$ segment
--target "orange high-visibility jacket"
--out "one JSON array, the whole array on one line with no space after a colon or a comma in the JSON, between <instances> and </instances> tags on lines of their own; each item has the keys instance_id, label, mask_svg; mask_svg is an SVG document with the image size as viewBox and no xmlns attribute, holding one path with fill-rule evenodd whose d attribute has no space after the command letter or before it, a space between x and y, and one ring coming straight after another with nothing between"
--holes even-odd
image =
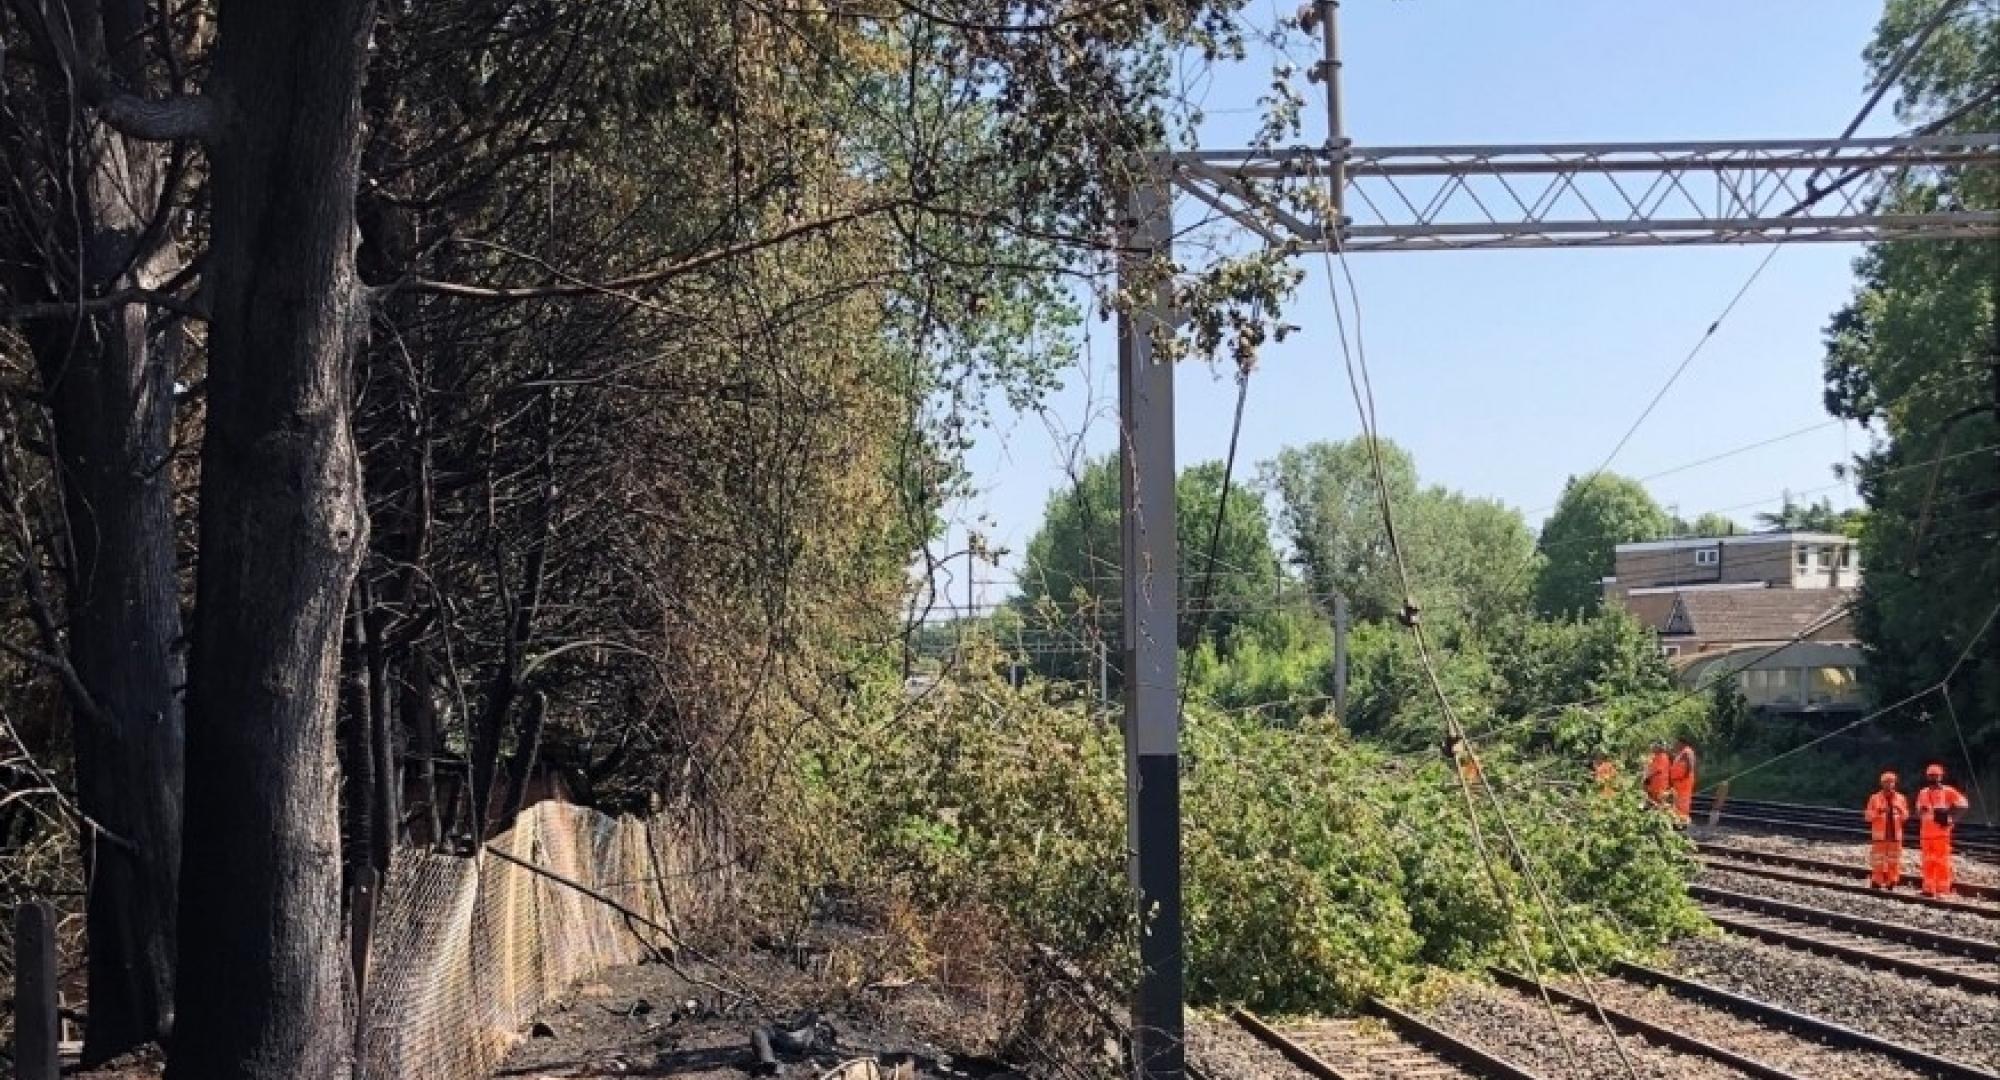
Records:
<instances>
[{"instance_id":1,"label":"orange high-visibility jacket","mask_svg":"<svg viewBox=\"0 0 2000 1080\"><path fill-rule=\"evenodd\" d=\"M1694 781L1696 758L1693 747L1683 746L1675 754L1672 760L1670 776L1674 787L1691 787Z\"/></svg>"},{"instance_id":2,"label":"orange high-visibility jacket","mask_svg":"<svg viewBox=\"0 0 2000 1080\"><path fill-rule=\"evenodd\" d=\"M1665 750L1652 753L1644 778L1644 789L1648 796L1656 801L1665 795L1669 787L1670 759Z\"/></svg>"},{"instance_id":3,"label":"orange high-visibility jacket","mask_svg":"<svg viewBox=\"0 0 2000 1080\"><path fill-rule=\"evenodd\" d=\"M1936 823L1933 819L1933 811L1937 809L1964 809L1970 805L1963 793L1948 784L1935 789L1927 786L1919 790L1916 802L1916 810L1920 823L1920 837L1927 838L1950 835L1950 828Z\"/></svg>"},{"instance_id":4,"label":"orange high-visibility jacket","mask_svg":"<svg viewBox=\"0 0 2000 1080\"><path fill-rule=\"evenodd\" d=\"M1872 839L1877 841L1900 840L1910 811L1907 799L1900 793L1886 793L1878 790L1869 797L1865 809L1865 819L1870 823Z\"/></svg>"}]
</instances>

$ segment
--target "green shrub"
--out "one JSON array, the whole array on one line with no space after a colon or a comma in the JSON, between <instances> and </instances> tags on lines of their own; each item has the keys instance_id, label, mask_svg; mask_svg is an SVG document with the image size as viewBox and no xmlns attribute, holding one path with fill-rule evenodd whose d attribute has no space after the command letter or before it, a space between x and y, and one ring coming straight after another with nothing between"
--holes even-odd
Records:
<instances>
[{"instance_id":1,"label":"green shrub","mask_svg":"<svg viewBox=\"0 0 2000 1080\"><path fill-rule=\"evenodd\" d=\"M1254 716L1191 707L1183 733L1185 909L1191 998L1279 1012L1324 1009L1408 986L1430 965L1469 970L1498 960L1519 964L1507 908L1496 899L1489 873L1498 875L1540 959L1551 962L1560 953L1506 849L1500 820L1482 803L1479 820L1497 862L1490 873L1475 850L1455 774L1433 755L1396 759L1320 719L1280 728ZM773 832L804 850L779 852L797 884L834 884L940 914L975 907L993 914L1024 941L1052 945L1104 974L1129 970L1133 927L1124 857L1124 755L1116 727L1081 707L1056 703L1037 684L1015 691L996 679L940 683L927 697L848 731L821 730L800 750L798 783L770 809L794 822ZM1588 766L1494 754L1486 769L1534 869L1586 964L1641 950L1700 924L1682 889L1684 843L1630 791L1605 798L1583 779Z\"/></svg>"}]
</instances>

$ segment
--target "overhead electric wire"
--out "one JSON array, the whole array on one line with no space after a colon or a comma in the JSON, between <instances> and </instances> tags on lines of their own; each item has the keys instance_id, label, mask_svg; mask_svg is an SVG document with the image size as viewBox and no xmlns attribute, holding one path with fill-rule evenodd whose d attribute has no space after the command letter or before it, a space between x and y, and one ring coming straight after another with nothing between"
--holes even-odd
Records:
<instances>
[{"instance_id":1,"label":"overhead electric wire","mask_svg":"<svg viewBox=\"0 0 2000 1080\"><path fill-rule=\"evenodd\" d=\"M1366 359L1358 290L1340 240L1340 221L1322 232L1330 238L1355 311L1355 340L1350 348L1332 257L1323 246L1321 250L1336 330L1365 443L1369 450L1387 540L1405 599L1403 620L1412 632L1426 676L1441 705L1449 737L1473 752L1439 677L1423 628L1395 524L1391 496L1379 448L1378 419ZM1558 916L1547 897L1489 781L1481 771L1479 778L1522 876L1526 880L1606 1032L1627 1074L1638 1080L1638 1072L1588 980ZM1556 1033L1573 1068L1579 1068L1576 1051L1560 1021L1536 957L1512 913L1512 905L1481 831L1469 781L1457 765L1455 749L1453 766L1475 844L1513 930Z\"/></svg>"}]
</instances>

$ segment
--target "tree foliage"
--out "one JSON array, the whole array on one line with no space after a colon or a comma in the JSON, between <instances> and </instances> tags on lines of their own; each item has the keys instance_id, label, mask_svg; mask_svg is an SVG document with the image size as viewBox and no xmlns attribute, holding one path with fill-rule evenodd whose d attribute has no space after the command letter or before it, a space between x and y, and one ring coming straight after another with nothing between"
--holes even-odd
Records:
<instances>
[{"instance_id":1,"label":"tree foliage","mask_svg":"<svg viewBox=\"0 0 2000 1080\"><path fill-rule=\"evenodd\" d=\"M1472 838L1454 775L1432 756L1394 759L1321 720L1281 729L1256 716L1194 706L1187 715L1184 847L1190 995L1194 1002L1296 1012L1328 1010L1412 985L1429 963L1473 972L1490 963L1521 963L1509 925L1516 920L1542 961L1559 954L1548 920L1529 903L1519 864L1502 850L1493 868L1514 906L1499 901ZM1116 727L1037 692L1014 694L981 679L949 684L861 736L816 740L798 791L802 817L824 816L851 845L814 853L800 881L838 880L848 889L913 898L928 910L981 911L1016 939L1054 945L1120 985L1128 974L1135 929L1123 869L1123 754ZM1699 924L1680 884L1686 850L1662 815L1647 811L1634 791L1601 797L1580 762L1571 779L1551 782L1498 748L1487 760L1496 789L1564 928L1587 964L1650 946ZM1490 839L1501 831L1490 807L1481 806L1479 822Z\"/></svg>"},{"instance_id":2,"label":"tree foliage","mask_svg":"<svg viewBox=\"0 0 2000 1080\"><path fill-rule=\"evenodd\" d=\"M1531 535L1519 513L1491 500L1470 497L1438 486L1421 486L1412 456L1392 442L1380 442L1382 482L1378 483L1366 440L1320 442L1284 450L1264 468L1264 482L1278 497L1280 527L1304 576L1317 596L1345 595L1357 620L1383 620L1398 615L1409 598L1434 621L1463 621L1487 625L1524 608L1536 558ZM1379 496L1385 486L1414 596L1406 598L1389 541Z\"/></svg>"},{"instance_id":3,"label":"tree foliage","mask_svg":"<svg viewBox=\"0 0 2000 1080\"><path fill-rule=\"evenodd\" d=\"M1049 676L1087 678L1096 644L1107 641L1115 655L1122 598L1119 564L1121 491L1117 458L1106 457L1087 463L1072 485L1051 495L1042 524L1026 546L1019 604L1037 641L1054 646L1037 657L1038 669ZM1268 516L1258 494L1238 477L1233 478L1218 533L1218 511L1223 508L1224 469L1221 462L1206 462L1183 469L1176 483L1181 612L1178 620L1182 644L1225 642L1272 607L1280 585L1277 556L1271 544ZM1113 655L1114 682L1118 660Z\"/></svg>"},{"instance_id":4,"label":"tree foliage","mask_svg":"<svg viewBox=\"0 0 2000 1080\"><path fill-rule=\"evenodd\" d=\"M1602 601L1601 579L1612 574L1616 544L1660 538L1672 529L1672 522L1639 482L1613 474L1599 473L1567 481L1558 505L1541 530L1536 546L1543 558L1534 585L1535 608L1546 615L1560 616L1597 611Z\"/></svg>"},{"instance_id":5,"label":"tree foliage","mask_svg":"<svg viewBox=\"0 0 2000 1080\"><path fill-rule=\"evenodd\" d=\"M1682 735L1701 737L1711 731L1713 701L1707 695L1688 695L1677 686L1651 632L1621 611L1605 611L1593 616L1553 620L1519 616L1487 631L1477 640L1463 640L1433 656L1446 697L1461 723L1482 746L1490 741L1527 755L1550 756L1578 769L1598 754L1630 762L1652 741ZM1445 718L1422 661L1408 634L1392 627L1372 627L1354 636L1349 724L1357 734L1406 750L1437 746L1445 730Z\"/></svg>"},{"instance_id":6,"label":"tree foliage","mask_svg":"<svg viewBox=\"0 0 2000 1080\"><path fill-rule=\"evenodd\" d=\"M2000 483L1996 483L2000 438L2000 253L1990 241L1877 244L1857 260L1854 298L1832 318L1826 332L1826 405L1834 415L1857 420L1878 433L1877 446L1855 458L1854 468L1868 512L1858 528L1867 571L1856 626L1869 652L1871 687L1884 701L1897 699L1942 679L1961 655L1971 651L1951 690L1975 751L1990 750L2000 733L2000 628L1986 625L2000 590ZM2000 65L2000 14L1987 5L1972 5L1944 25L1897 82L1900 117L1913 125L1947 117L1946 132L1988 132L2000 123L2000 105L1988 94ZM1887 209L2000 209L2000 180L1991 169L1971 169L1939 179L1910 180L1889 194ZM1865 56L1878 74L1940 5L1934 0L1891 0Z\"/></svg>"}]
</instances>

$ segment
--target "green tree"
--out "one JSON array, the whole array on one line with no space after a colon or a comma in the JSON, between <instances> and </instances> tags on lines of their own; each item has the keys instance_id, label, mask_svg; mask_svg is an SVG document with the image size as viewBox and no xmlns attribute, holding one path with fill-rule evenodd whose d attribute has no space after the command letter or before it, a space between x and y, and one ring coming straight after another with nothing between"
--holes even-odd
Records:
<instances>
[{"instance_id":1,"label":"green tree","mask_svg":"<svg viewBox=\"0 0 2000 1080\"><path fill-rule=\"evenodd\" d=\"M1676 536L1717 537L1739 535L1745 531L1741 525L1726 515L1710 511L1701 514L1691 521L1675 518L1672 524L1672 531Z\"/></svg>"},{"instance_id":2,"label":"green tree","mask_svg":"<svg viewBox=\"0 0 2000 1080\"><path fill-rule=\"evenodd\" d=\"M1823 498L1816 502L1804 503L1794 501L1790 494L1786 492L1779 510L1774 512L1761 512L1756 515L1757 522L1763 529L1823 532L1842 532L1854 511L1835 511L1829 499Z\"/></svg>"},{"instance_id":3,"label":"green tree","mask_svg":"<svg viewBox=\"0 0 2000 1080\"><path fill-rule=\"evenodd\" d=\"M1543 560L1534 586L1534 601L1538 610L1549 615L1595 612L1602 602L1601 580L1612 573L1616 544L1654 539L1670 531L1673 524L1639 482L1613 474L1601 473L1585 478L1571 477L1556 508L1543 529L1537 544Z\"/></svg>"},{"instance_id":4,"label":"green tree","mask_svg":"<svg viewBox=\"0 0 2000 1080\"><path fill-rule=\"evenodd\" d=\"M1870 653L1871 682L1878 697L1890 701L1936 682L1971 648L1951 687L1975 759L1989 759L2000 740L2000 627L1987 626L2000 585L2000 466L1990 448L2000 441L2000 338L1995 316L2000 256L1991 240L1877 244L1856 261L1856 295L1831 320L1826 335L1826 403L1830 412L1880 430L1876 445L1854 462L1867 512L1858 529L1867 570L1856 627ZM1948 117L1942 132L1991 131L2000 121L2000 103L1987 94L2000 67L2000 15L1989 5L1971 5L1937 33L1898 79L1900 120L1913 126ZM1884 210L2000 209L2000 174L1971 168L1945 177L1914 178L1886 196ZM1877 74L1939 7L1939 0L1890 0L1866 55ZM1945 747L1956 741L1939 729Z\"/></svg>"},{"instance_id":5,"label":"green tree","mask_svg":"<svg viewBox=\"0 0 2000 1080\"><path fill-rule=\"evenodd\" d=\"M1494 501L1470 497L1438 486L1420 487L1414 461L1405 450L1387 441L1380 444L1384 477L1407 570L1419 609L1450 622L1465 619L1482 626L1524 608L1535 557L1533 537L1519 513ZM1357 620L1374 622L1400 613L1405 597L1383 519L1378 483L1364 439L1319 443L1284 450L1264 468L1264 483L1279 496L1279 522L1314 593L1344 593Z\"/></svg>"},{"instance_id":6,"label":"green tree","mask_svg":"<svg viewBox=\"0 0 2000 1080\"><path fill-rule=\"evenodd\" d=\"M1041 638L1070 648L1046 649L1038 659L1038 670L1052 677L1085 678L1094 662L1090 649L1099 641L1109 643L1115 673L1122 589L1119 565L1121 490L1116 456L1089 462L1073 485L1050 496L1042 526L1027 544L1020 601ZM1217 533L1217 513L1222 504L1224 471L1220 462L1207 462L1184 469L1177 481L1177 537L1180 555L1180 639L1184 645L1199 641L1226 643L1238 626L1267 612L1280 585L1277 554L1272 546L1267 512L1256 491L1236 477Z\"/></svg>"}]
</instances>

